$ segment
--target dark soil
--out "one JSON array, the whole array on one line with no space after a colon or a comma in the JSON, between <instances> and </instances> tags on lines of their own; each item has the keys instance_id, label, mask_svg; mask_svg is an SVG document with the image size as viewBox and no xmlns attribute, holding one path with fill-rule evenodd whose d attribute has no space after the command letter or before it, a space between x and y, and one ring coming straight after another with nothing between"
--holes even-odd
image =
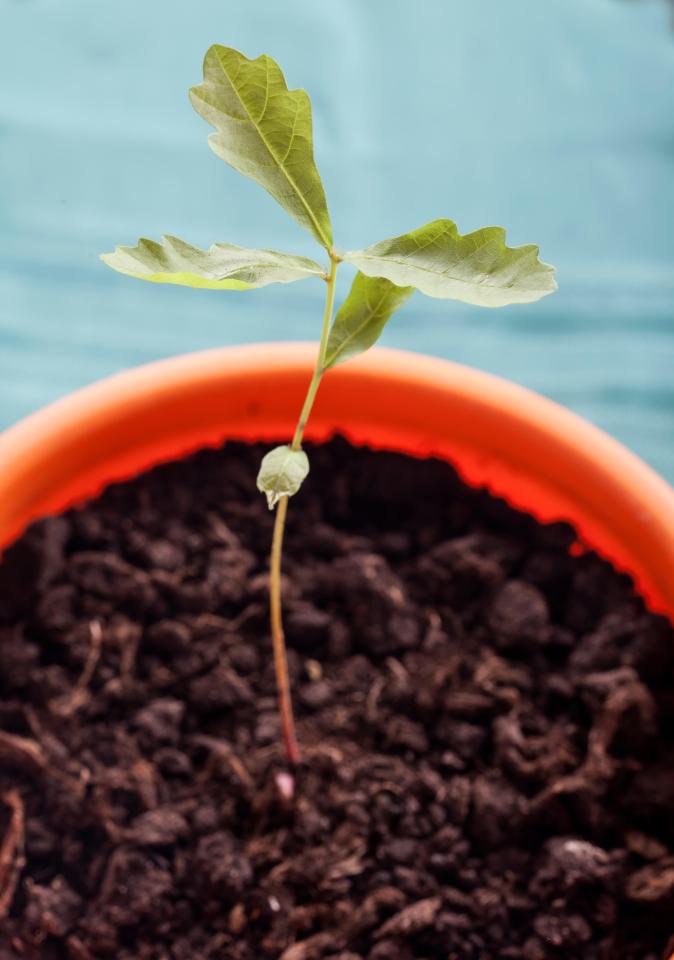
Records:
<instances>
[{"instance_id":1,"label":"dark soil","mask_svg":"<svg viewBox=\"0 0 674 960\"><path fill-rule=\"evenodd\" d=\"M266 568L272 518L253 486L262 448L233 443L154 470L133 482L113 486L86 508L35 524L0 564L0 960L214 960L411 960L415 958L458 960L660 960L674 945L674 634L665 620L647 612L627 578L576 545L573 529L563 524L543 526L483 492L465 488L447 464L352 448L339 439L311 452L311 479L291 504L286 567L287 629L304 761L292 795L279 749L274 680L266 616Z\"/></svg>"}]
</instances>

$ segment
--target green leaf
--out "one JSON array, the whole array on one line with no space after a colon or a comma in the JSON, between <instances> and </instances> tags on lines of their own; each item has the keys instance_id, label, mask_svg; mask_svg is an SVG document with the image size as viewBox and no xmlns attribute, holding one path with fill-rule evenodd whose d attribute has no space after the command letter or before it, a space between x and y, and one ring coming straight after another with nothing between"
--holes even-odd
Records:
<instances>
[{"instance_id":1,"label":"green leaf","mask_svg":"<svg viewBox=\"0 0 674 960\"><path fill-rule=\"evenodd\" d=\"M207 252L171 236L165 236L162 244L142 238L135 247L120 246L112 253L100 255L103 261L118 272L153 282L175 284L199 288L245 290L276 282L285 283L313 276L325 277L323 269L312 260L268 250L251 250L224 243L213 244Z\"/></svg>"},{"instance_id":2,"label":"green leaf","mask_svg":"<svg viewBox=\"0 0 674 960\"><path fill-rule=\"evenodd\" d=\"M271 511L283 496L292 496L298 491L309 472L309 462L306 453L301 450L293 450L287 445L282 445L267 453L262 461L257 479L257 486L260 491L266 494L268 506Z\"/></svg>"},{"instance_id":3,"label":"green leaf","mask_svg":"<svg viewBox=\"0 0 674 960\"><path fill-rule=\"evenodd\" d=\"M209 138L209 145L216 154L240 173L257 181L327 249L332 246L332 230L324 190L313 158L311 103L305 90L288 90L282 71L273 59L264 55L251 61L235 49L214 45L207 51L204 62L204 82L190 90L190 99L195 110L217 130Z\"/></svg>"},{"instance_id":4,"label":"green leaf","mask_svg":"<svg viewBox=\"0 0 674 960\"><path fill-rule=\"evenodd\" d=\"M402 236L386 240L364 249L346 254L343 259L353 264L366 275L384 277L400 286L412 285L430 297L452 299L489 307L497 307L515 303L533 302L557 289L553 268L538 259L539 247L532 245L510 248L506 246L504 228L488 227L464 236L460 235L455 224L451 220L440 219Z\"/></svg>"},{"instance_id":5,"label":"green leaf","mask_svg":"<svg viewBox=\"0 0 674 960\"><path fill-rule=\"evenodd\" d=\"M323 367L327 369L367 350L378 340L386 324L394 312L407 301L414 291L414 287L400 287L383 278L369 277L359 272L354 279L350 292L337 314L330 332Z\"/></svg>"}]
</instances>

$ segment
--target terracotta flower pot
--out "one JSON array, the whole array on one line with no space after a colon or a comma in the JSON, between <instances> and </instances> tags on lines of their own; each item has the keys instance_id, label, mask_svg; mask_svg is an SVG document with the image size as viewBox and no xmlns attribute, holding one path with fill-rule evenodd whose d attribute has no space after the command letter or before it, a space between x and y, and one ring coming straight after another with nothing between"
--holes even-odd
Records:
<instances>
[{"instance_id":1,"label":"terracotta flower pot","mask_svg":"<svg viewBox=\"0 0 674 960\"><path fill-rule=\"evenodd\" d=\"M396 449L419 456L432 454L451 459L470 483L483 484L544 520L567 519L576 525L583 542L596 549L634 577L639 589L654 609L674 615L674 491L647 466L604 433L543 397L484 373L415 354L379 349L327 374L306 436L317 441L338 430L355 442ZM105 483L132 475L158 462L228 438L286 439L291 433L313 365L315 346L304 344L273 344L210 351L159 362L111 378L73 394L23 421L0 436L0 547L6 546L35 517L59 510L97 492Z\"/></svg>"},{"instance_id":2,"label":"terracotta flower pot","mask_svg":"<svg viewBox=\"0 0 674 960\"><path fill-rule=\"evenodd\" d=\"M674 617L674 491L641 461L596 428L538 395L478 371L412 354L378 349L327 375L307 435L318 441L339 430L354 442L397 449L418 456L433 454L452 460L470 483L483 484L545 520L566 519L576 524L582 543L595 548L631 574L652 607ZM290 436L313 365L315 346L274 344L206 352L157 363L109 379L78 392L32 416L0 436L0 550L32 520L95 494L108 482L130 476L161 461L231 437L276 440Z\"/></svg>"}]
</instances>

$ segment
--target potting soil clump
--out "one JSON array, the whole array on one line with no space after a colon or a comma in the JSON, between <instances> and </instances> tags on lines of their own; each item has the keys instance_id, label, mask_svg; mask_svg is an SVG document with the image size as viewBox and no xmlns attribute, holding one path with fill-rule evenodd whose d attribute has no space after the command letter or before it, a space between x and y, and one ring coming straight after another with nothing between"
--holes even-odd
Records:
<instances>
[{"instance_id":1,"label":"potting soil clump","mask_svg":"<svg viewBox=\"0 0 674 960\"><path fill-rule=\"evenodd\" d=\"M448 464L353 448L337 439L310 452L311 476L291 505L284 572L286 627L303 759L293 792L283 766L267 616L267 568L272 518L254 483L263 447L231 443L112 487L85 508L34 525L0 563L0 960L436 960L660 960L674 949L674 636L667 621L646 611L627 577L576 545L570 526L540 524L484 492L465 487Z\"/></svg>"}]
</instances>

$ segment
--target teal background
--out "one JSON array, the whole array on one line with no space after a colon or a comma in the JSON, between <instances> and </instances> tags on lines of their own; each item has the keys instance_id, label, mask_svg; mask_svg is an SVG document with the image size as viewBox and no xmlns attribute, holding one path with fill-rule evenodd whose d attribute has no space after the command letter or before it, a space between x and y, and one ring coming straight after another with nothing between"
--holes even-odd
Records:
<instances>
[{"instance_id":1,"label":"teal background","mask_svg":"<svg viewBox=\"0 0 674 960\"><path fill-rule=\"evenodd\" d=\"M317 159L329 198L337 243L344 248L367 244L444 215L456 220L463 232L494 223L507 226L511 243L539 242L544 260L558 265L560 292L537 305L490 311L415 296L390 325L382 342L462 361L529 385L600 424L674 481L674 37L665 0L369 0L201 1L196 4L154 0L0 0L0 427L68 391L117 370L164 356L220 344L317 337L323 287L314 281L244 293L219 293L145 284L113 274L96 259L100 251L168 231L204 247L216 239L313 255L312 241L258 186L237 176L206 148L207 128L187 104L187 87L200 79L202 55L212 41L237 46L251 57L267 51L283 65L290 85L307 87L313 100Z\"/></svg>"}]
</instances>

